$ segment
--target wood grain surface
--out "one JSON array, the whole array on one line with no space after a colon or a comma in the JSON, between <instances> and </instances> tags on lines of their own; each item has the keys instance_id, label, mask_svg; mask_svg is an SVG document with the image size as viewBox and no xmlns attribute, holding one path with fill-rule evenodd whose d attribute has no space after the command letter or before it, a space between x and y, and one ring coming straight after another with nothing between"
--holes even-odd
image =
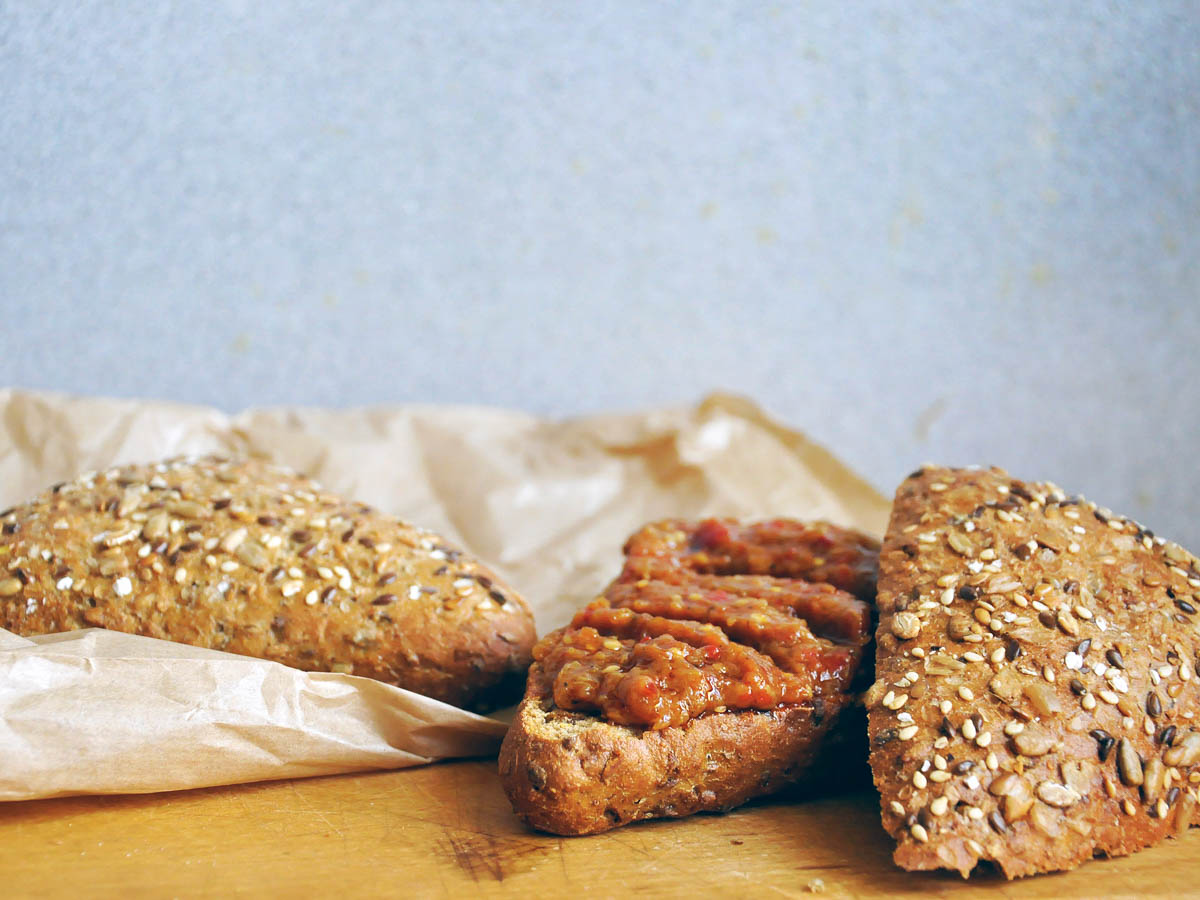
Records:
<instances>
[{"instance_id":1,"label":"wood grain surface","mask_svg":"<svg viewBox=\"0 0 1200 900\"><path fill-rule=\"evenodd\" d=\"M1125 858L1094 861L1073 872L1008 882L990 871L964 881L955 874L911 874L896 869L890 860L891 842L880 827L875 795L869 790L815 800L772 799L723 815L639 824L594 837L564 839L528 832L511 814L491 761L466 761L398 771L138 796L71 798L0 804L0 896L8 897L379 896L626 896L630 895L809 896L823 888L825 896L975 896L1022 897L1194 895L1200 888L1200 833Z\"/></svg>"}]
</instances>

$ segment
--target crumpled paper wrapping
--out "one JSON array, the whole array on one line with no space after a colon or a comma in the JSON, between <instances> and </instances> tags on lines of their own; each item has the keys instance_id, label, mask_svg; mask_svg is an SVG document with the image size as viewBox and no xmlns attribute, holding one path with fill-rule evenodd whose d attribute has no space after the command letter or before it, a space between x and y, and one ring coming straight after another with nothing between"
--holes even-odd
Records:
<instances>
[{"instance_id":1,"label":"crumpled paper wrapping","mask_svg":"<svg viewBox=\"0 0 1200 900\"><path fill-rule=\"evenodd\" d=\"M623 539L647 521L671 516L822 517L880 535L888 515L888 502L828 452L774 421L745 399L717 394L690 408L595 416L554 423L519 412L482 408L421 406L362 410L261 409L232 416L207 408L153 402L88 398L0 390L0 505L8 506L83 471L189 453L253 454L298 469L338 492L447 535L493 566L532 603L540 633L562 624L618 571ZM329 673L306 673L263 660L95 629L27 640L0 630L0 800L72 794L146 792L422 764L441 758L495 753L505 724L367 679Z\"/></svg>"}]
</instances>

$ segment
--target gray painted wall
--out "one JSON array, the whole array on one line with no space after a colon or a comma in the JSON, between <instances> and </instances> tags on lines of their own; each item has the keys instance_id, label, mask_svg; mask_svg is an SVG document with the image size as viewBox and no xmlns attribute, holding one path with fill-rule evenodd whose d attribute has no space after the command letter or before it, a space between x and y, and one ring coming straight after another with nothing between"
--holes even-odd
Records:
<instances>
[{"instance_id":1,"label":"gray painted wall","mask_svg":"<svg viewBox=\"0 0 1200 900\"><path fill-rule=\"evenodd\" d=\"M208 4L0 2L0 383L80 392L169 398L233 408L263 404L365 405L418 401L502 404L555 415L691 401L714 387L743 392L830 447L886 492L919 461L998 462L1027 477L1049 477L1198 547L1200 358L1200 5L1182 0L1136 3L937 2L732 4L526 3L289 4L268 0Z\"/></svg>"}]
</instances>

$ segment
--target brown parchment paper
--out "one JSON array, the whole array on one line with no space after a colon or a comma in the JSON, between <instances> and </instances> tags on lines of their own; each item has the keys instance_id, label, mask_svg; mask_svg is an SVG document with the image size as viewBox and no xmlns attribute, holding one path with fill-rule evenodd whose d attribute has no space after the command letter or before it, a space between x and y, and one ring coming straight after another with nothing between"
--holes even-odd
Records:
<instances>
[{"instance_id":1,"label":"brown parchment paper","mask_svg":"<svg viewBox=\"0 0 1200 900\"><path fill-rule=\"evenodd\" d=\"M884 499L825 450L773 420L747 399L713 394L695 407L549 421L518 412L485 408L420 406L363 410L261 409L230 416L213 409L156 402L89 398L9 390L0 392L0 505L8 506L84 471L185 453L214 452L261 455L311 475L329 488L449 536L498 569L532 604L540 633L561 624L617 572L624 538L646 522L663 516L821 517L881 534L890 508ZM495 753L505 725L363 677L303 672L271 662L95 629L28 640L0 630L0 800L82 793L146 792L420 764L437 759Z\"/></svg>"}]
</instances>

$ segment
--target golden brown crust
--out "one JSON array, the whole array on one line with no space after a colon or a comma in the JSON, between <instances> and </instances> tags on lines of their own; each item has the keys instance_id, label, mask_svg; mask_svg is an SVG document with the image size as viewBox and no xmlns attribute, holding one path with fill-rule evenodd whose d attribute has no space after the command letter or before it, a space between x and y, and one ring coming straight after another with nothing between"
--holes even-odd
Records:
<instances>
[{"instance_id":1,"label":"golden brown crust","mask_svg":"<svg viewBox=\"0 0 1200 900\"><path fill-rule=\"evenodd\" d=\"M1200 751L1197 678L1200 566L1191 554L1124 519L1048 484L1018 482L1000 470L958 470L929 467L914 474L899 487L880 561L876 682L867 695L872 770L881 796L883 825L898 841L894 859L906 869L952 868L966 876L979 860L992 860L1010 877L1071 868L1097 854L1123 855L1153 844L1196 820Z\"/></svg>"},{"instance_id":2,"label":"golden brown crust","mask_svg":"<svg viewBox=\"0 0 1200 900\"><path fill-rule=\"evenodd\" d=\"M26 636L96 626L270 659L305 670L347 672L384 681L459 705L486 705L505 701L529 663L534 634L532 615L524 601L487 569L434 534L325 492L308 478L263 462L203 458L127 467L82 475L0 515L0 626Z\"/></svg>"},{"instance_id":3,"label":"golden brown crust","mask_svg":"<svg viewBox=\"0 0 1200 900\"><path fill-rule=\"evenodd\" d=\"M598 718L556 709L539 686L544 682L536 662L530 670L529 690L502 745L498 768L514 811L532 827L560 835L594 834L638 820L726 810L800 780L811 770L825 736L837 720L838 708L816 713L812 704L777 709L705 715L680 726L654 731L612 724Z\"/></svg>"}]
</instances>

